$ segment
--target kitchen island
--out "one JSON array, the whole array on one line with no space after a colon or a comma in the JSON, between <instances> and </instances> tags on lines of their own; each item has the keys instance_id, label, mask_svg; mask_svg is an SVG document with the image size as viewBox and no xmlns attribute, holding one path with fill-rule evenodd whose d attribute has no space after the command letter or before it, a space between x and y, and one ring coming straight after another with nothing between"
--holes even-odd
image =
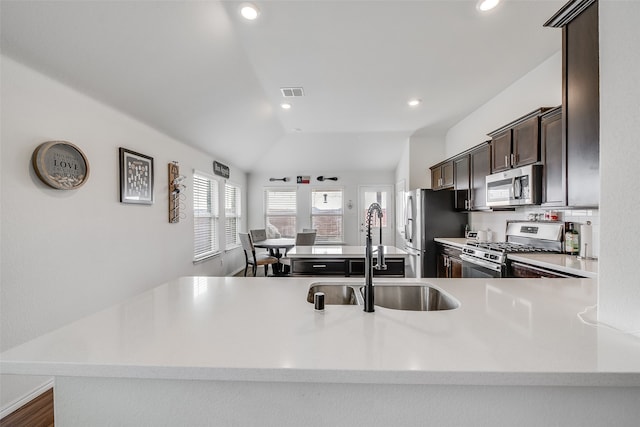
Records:
<instances>
[{"instance_id":1,"label":"kitchen island","mask_svg":"<svg viewBox=\"0 0 640 427\"><path fill-rule=\"evenodd\" d=\"M597 283L591 279L421 279L438 288L444 289L461 303L458 309L433 312L402 311L376 307L375 313L364 313L361 306L331 305L318 312L307 300L308 288L314 282L361 283L361 279L186 277L163 284L143 294L2 353L0 363L2 374L55 375L56 424L64 425L427 425L630 425L640 418L640 338L594 324L593 307L596 303ZM375 283L416 284L417 279L377 279Z\"/></svg>"},{"instance_id":2,"label":"kitchen island","mask_svg":"<svg viewBox=\"0 0 640 427\"><path fill-rule=\"evenodd\" d=\"M312 246L297 246L287 253L291 261L291 273L295 275L363 277L365 270L365 246L345 246L316 245ZM395 277L405 277L406 261L408 254L403 250L393 246L383 246L384 250L386 266L385 270L374 270L374 276ZM376 246L373 251L378 251ZM374 264L378 263L374 259Z\"/></svg>"}]
</instances>

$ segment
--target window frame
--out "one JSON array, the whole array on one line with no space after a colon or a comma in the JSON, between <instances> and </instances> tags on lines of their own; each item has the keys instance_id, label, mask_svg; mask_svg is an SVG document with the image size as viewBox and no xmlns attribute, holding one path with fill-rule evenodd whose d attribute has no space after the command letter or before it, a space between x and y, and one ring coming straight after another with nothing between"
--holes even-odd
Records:
<instances>
[{"instance_id":1,"label":"window frame","mask_svg":"<svg viewBox=\"0 0 640 427\"><path fill-rule=\"evenodd\" d=\"M242 188L240 185L230 181L224 181L224 203L225 207L224 212L224 222L225 250L231 250L240 247L241 243L238 236L242 229ZM237 209L229 215L227 213L227 187L232 187L236 189L236 205ZM229 242L228 238L228 220L234 217L236 221L235 232L235 238L233 242Z\"/></svg>"},{"instance_id":2,"label":"window frame","mask_svg":"<svg viewBox=\"0 0 640 427\"><path fill-rule=\"evenodd\" d=\"M332 187L317 187L311 188L309 210L311 228L314 228L318 230L316 237L316 244L343 244L345 239L344 232L345 208L345 191L344 187L330 186ZM341 205L339 214L326 213L320 214L314 214L314 193L322 193L324 192L340 192L341 196ZM324 235L320 234L320 229L314 226L314 217L319 217L321 216L331 216L340 217L340 234L338 239L334 240L327 240L323 239Z\"/></svg>"},{"instance_id":3,"label":"window frame","mask_svg":"<svg viewBox=\"0 0 640 427\"><path fill-rule=\"evenodd\" d=\"M297 201L298 187L265 187L263 190L263 217L265 228L267 231L267 235L269 236L268 224L270 224L269 217L282 217L284 218L289 217L293 218L293 235L281 235L281 237L294 238L297 230L298 217L297 219L298 211L298 205ZM271 192L293 192L295 203L295 209L293 213L283 214L269 214L268 195Z\"/></svg>"},{"instance_id":4,"label":"window frame","mask_svg":"<svg viewBox=\"0 0 640 427\"><path fill-rule=\"evenodd\" d=\"M198 170L194 170L192 179L193 187L193 199L192 203L193 213L193 233L194 238L193 249L193 263L200 262L220 254L221 253L220 230L220 181L210 174ZM211 239L209 249L202 251L197 251L198 235L198 219L204 217L211 217L210 223ZM204 215L198 213L202 211L197 205L199 196L198 192L202 184L198 184L196 180L201 180L210 183L211 187L208 196L212 202L207 208Z\"/></svg>"}]
</instances>

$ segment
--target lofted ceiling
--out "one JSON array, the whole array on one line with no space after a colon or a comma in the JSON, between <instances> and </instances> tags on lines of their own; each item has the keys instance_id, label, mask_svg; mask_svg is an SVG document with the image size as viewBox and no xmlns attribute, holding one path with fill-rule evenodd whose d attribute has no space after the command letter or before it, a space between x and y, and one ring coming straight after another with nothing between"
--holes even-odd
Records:
<instances>
[{"instance_id":1,"label":"lofted ceiling","mask_svg":"<svg viewBox=\"0 0 640 427\"><path fill-rule=\"evenodd\" d=\"M171 136L248 172L274 170L394 170L405 142L415 132L444 136L446 130L560 49L561 33L541 26L566 0L505 0L494 10L483 15L476 10L476 0L362 0L330 1L324 0L254 1L261 11L258 21L243 21L238 12L240 1L116 1L2 0L0 7L2 53L51 76ZM303 86L306 96L289 100L293 107L285 111L279 107L284 100L279 88ZM420 98L422 103L413 109L406 104L410 98Z\"/></svg>"}]
</instances>

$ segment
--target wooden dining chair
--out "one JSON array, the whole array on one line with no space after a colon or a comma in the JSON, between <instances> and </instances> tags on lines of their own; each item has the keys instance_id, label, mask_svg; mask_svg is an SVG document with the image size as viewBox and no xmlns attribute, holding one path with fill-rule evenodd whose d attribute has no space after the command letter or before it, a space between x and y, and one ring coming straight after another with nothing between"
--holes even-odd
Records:
<instances>
[{"instance_id":1,"label":"wooden dining chair","mask_svg":"<svg viewBox=\"0 0 640 427\"><path fill-rule=\"evenodd\" d=\"M278 259L266 253L256 253L250 233L238 233L245 255L246 267L245 265L244 276L246 276L249 265L252 265L253 276L255 277L257 272L257 267L264 265L265 269L265 276L268 276L268 265L277 263Z\"/></svg>"},{"instance_id":2,"label":"wooden dining chair","mask_svg":"<svg viewBox=\"0 0 640 427\"><path fill-rule=\"evenodd\" d=\"M311 232L298 232L296 235L295 246L312 246L315 244L316 234L315 230ZM284 257L280 258L280 262L283 266L291 266L291 260L287 257L285 252Z\"/></svg>"}]
</instances>

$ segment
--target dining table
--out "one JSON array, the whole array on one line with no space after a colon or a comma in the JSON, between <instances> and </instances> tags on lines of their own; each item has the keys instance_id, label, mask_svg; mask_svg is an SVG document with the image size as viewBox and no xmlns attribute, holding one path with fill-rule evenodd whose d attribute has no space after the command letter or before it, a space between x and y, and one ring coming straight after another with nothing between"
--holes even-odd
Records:
<instances>
[{"instance_id":1,"label":"dining table","mask_svg":"<svg viewBox=\"0 0 640 427\"><path fill-rule=\"evenodd\" d=\"M290 249L295 247L295 238L269 238L264 240L254 242L254 247L268 249L270 254L278 259L278 263L274 264L272 267L275 275L282 275L283 272L282 267L280 260L286 253Z\"/></svg>"}]
</instances>

